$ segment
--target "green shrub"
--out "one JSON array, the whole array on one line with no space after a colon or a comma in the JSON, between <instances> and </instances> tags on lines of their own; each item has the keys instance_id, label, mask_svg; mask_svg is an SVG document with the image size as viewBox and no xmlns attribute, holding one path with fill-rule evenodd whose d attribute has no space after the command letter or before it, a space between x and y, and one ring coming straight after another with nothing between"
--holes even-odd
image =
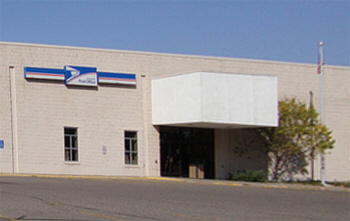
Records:
<instances>
[{"instance_id":1,"label":"green shrub","mask_svg":"<svg viewBox=\"0 0 350 221\"><path fill-rule=\"evenodd\" d=\"M231 176L231 179L237 181L241 181L258 182L265 182L266 180L266 173L262 170L247 170L245 171L239 171Z\"/></svg>"}]
</instances>

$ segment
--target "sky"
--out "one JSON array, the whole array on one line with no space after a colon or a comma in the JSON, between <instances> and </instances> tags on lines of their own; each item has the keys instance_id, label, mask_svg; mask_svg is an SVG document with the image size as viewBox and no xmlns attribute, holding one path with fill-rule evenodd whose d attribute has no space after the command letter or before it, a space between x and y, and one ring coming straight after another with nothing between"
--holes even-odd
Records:
<instances>
[{"instance_id":1,"label":"sky","mask_svg":"<svg viewBox=\"0 0 350 221\"><path fill-rule=\"evenodd\" d=\"M0 41L100 48L168 53L269 60L317 64L320 41L324 41L324 56L326 65L333 65L350 66L350 0L249 0L179 1L162 0L154 1L119 1L115 0L103 1L62 1L56 0L34 1L0 0Z\"/></svg>"}]
</instances>

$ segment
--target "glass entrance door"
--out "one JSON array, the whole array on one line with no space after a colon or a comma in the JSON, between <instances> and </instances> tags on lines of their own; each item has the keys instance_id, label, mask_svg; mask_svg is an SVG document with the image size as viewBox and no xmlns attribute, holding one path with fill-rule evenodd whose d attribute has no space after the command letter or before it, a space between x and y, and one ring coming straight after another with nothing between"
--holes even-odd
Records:
<instances>
[{"instance_id":1,"label":"glass entrance door","mask_svg":"<svg viewBox=\"0 0 350 221\"><path fill-rule=\"evenodd\" d=\"M214 178L214 133L213 129L191 128L167 127L163 126L160 127L161 153L161 175L164 176L189 177L192 172L193 175L193 166L200 170L200 174L205 178ZM198 171L194 172L198 175Z\"/></svg>"}]
</instances>

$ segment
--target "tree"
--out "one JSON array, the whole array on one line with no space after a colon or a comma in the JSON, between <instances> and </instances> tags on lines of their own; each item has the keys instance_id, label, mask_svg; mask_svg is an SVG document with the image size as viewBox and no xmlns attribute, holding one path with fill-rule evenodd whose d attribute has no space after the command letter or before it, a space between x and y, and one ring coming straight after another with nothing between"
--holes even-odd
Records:
<instances>
[{"instance_id":1,"label":"tree","mask_svg":"<svg viewBox=\"0 0 350 221\"><path fill-rule=\"evenodd\" d=\"M311 173L311 180L314 180L314 168L313 164L314 160L318 153L324 152L325 150L334 148L335 141L332 137L331 132L325 125L321 124L318 120L318 114L313 105L310 101L310 106L308 112L309 116L308 121L310 121L305 123L309 123L305 146L308 152L308 159L311 163L310 171Z\"/></svg>"},{"instance_id":2,"label":"tree","mask_svg":"<svg viewBox=\"0 0 350 221\"><path fill-rule=\"evenodd\" d=\"M306 166L308 165L308 161L312 161L315 156L316 150L324 151L324 150L333 148L335 142L332 137L331 133L325 125L320 124L317 119L318 114L311 104L309 108L303 103L299 102L294 99L285 99L279 102L279 126L271 128L261 128L257 130L258 135L264 144L264 151L268 154L269 160L269 166L272 180L276 181L288 179L292 179L294 174L307 174Z\"/></svg>"}]
</instances>

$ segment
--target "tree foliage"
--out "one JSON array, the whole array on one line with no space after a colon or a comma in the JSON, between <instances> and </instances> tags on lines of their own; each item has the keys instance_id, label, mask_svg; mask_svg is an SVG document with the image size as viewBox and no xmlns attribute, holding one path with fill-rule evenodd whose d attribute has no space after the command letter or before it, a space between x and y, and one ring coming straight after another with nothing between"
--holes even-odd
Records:
<instances>
[{"instance_id":1,"label":"tree foliage","mask_svg":"<svg viewBox=\"0 0 350 221\"><path fill-rule=\"evenodd\" d=\"M272 180L276 181L290 179L296 174L306 174L307 172L306 167L309 161L315 157L315 153L333 148L335 142L332 137L330 132L326 126L319 123L318 119L318 114L312 104L308 109L306 104L299 102L294 99L285 99L279 102L279 126L271 128L262 128L257 130L258 134L264 145L265 150L269 157L269 166Z\"/></svg>"}]
</instances>

